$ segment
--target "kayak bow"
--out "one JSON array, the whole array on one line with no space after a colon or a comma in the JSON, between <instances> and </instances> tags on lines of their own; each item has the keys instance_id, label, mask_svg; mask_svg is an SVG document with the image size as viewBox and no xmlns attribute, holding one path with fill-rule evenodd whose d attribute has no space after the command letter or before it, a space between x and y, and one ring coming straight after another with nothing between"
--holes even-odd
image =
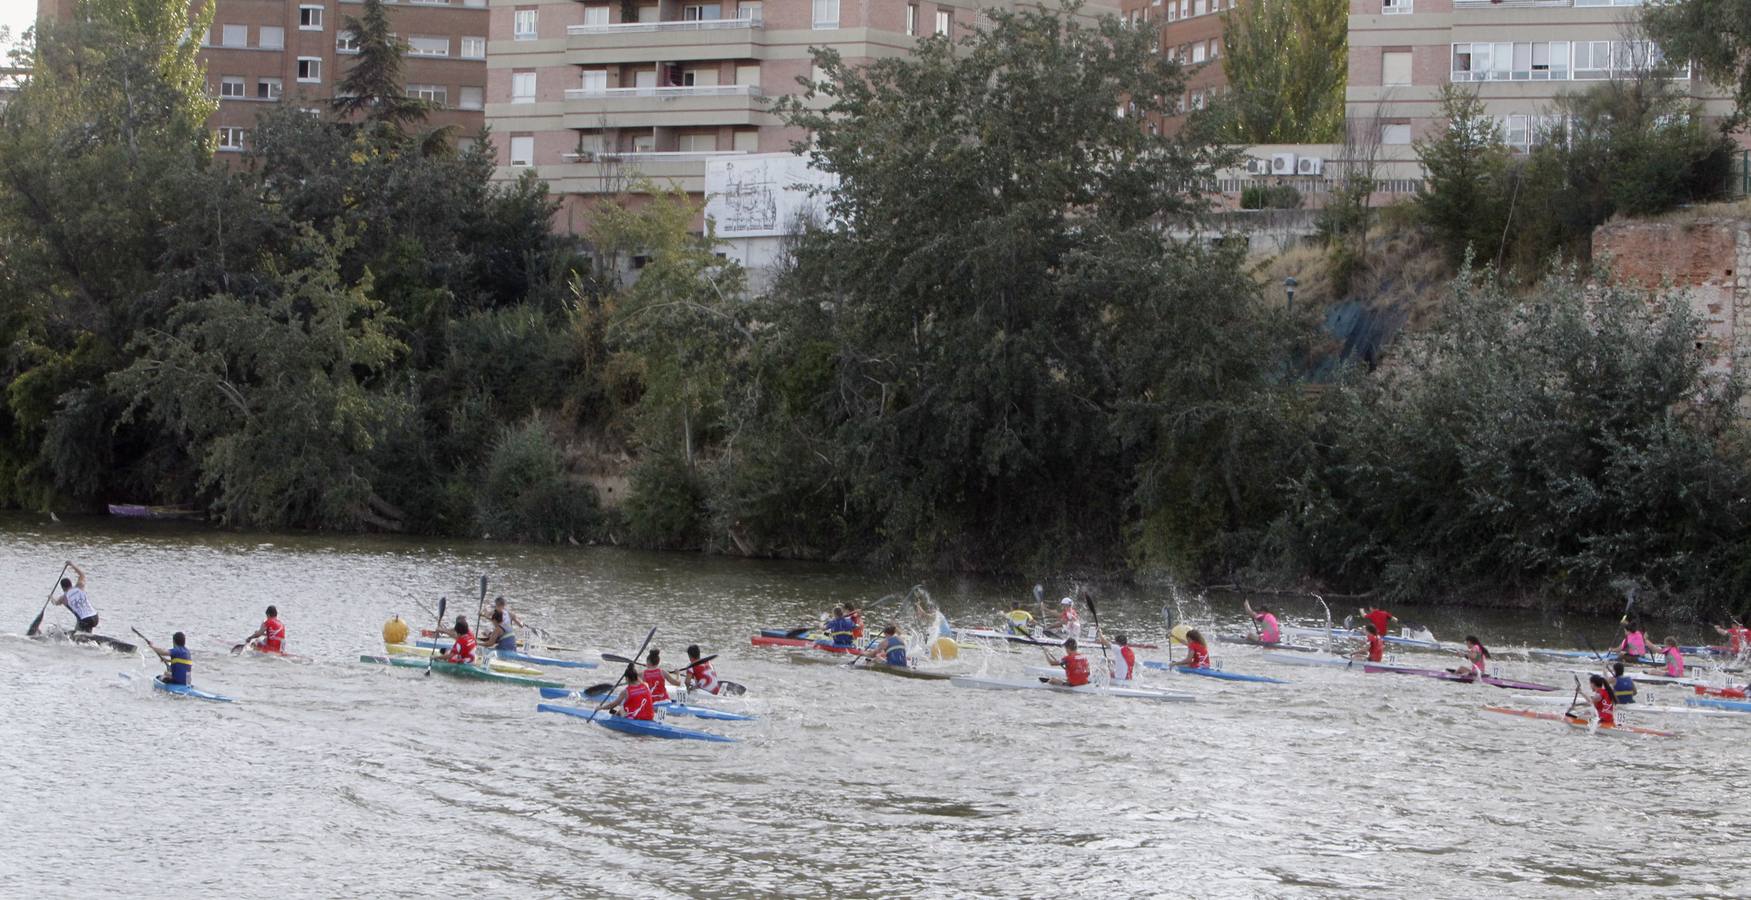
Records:
<instances>
[{"instance_id":1,"label":"kayak bow","mask_svg":"<svg viewBox=\"0 0 1751 900\"><path fill-rule=\"evenodd\" d=\"M592 710L545 703L537 705L538 711L557 713L584 719L621 733L670 739L687 739L714 742L736 742L734 738L678 727L654 720L639 720Z\"/></svg>"}]
</instances>

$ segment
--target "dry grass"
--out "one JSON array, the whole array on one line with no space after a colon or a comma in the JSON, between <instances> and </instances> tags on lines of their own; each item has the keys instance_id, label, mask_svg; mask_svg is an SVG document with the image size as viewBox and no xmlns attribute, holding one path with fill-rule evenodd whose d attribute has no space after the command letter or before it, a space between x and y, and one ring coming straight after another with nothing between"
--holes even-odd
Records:
<instances>
[{"instance_id":1,"label":"dry grass","mask_svg":"<svg viewBox=\"0 0 1751 900\"><path fill-rule=\"evenodd\" d=\"M1608 224L1627 222L1644 222L1666 224L1690 224L1709 219L1751 219L1751 199L1736 200L1692 205L1675 209L1659 215L1632 218L1621 216L1614 216Z\"/></svg>"}]
</instances>

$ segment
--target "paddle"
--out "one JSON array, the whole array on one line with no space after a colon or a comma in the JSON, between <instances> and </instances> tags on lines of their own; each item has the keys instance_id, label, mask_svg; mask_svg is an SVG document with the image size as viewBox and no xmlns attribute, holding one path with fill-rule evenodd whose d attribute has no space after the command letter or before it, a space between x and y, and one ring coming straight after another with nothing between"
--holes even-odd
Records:
<instances>
[{"instance_id":1,"label":"paddle","mask_svg":"<svg viewBox=\"0 0 1751 900\"><path fill-rule=\"evenodd\" d=\"M487 590L488 578L483 574L480 578L480 585L479 600L477 603L477 613L472 625L475 633L479 635L481 628L481 617ZM508 626L510 622L504 623Z\"/></svg>"},{"instance_id":2,"label":"paddle","mask_svg":"<svg viewBox=\"0 0 1751 900\"><path fill-rule=\"evenodd\" d=\"M54 593L64 576L67 568L71 566L70 561L64 563L63 569L56 577L53 585L40 611L30 624L26 632L27 636L34 636L38 633L48 605L52 602Z\"/></svg>"},{"instance_id":3,"label":"paddle","mask_svg":"<svg viewBox=\"0 0 1751 900\"><path fill-rule=\"evenodd\" d=\"M612 698L612 693L626 677L624 670L618 677L602 700L591 714L592 721L608 700ZM635 654L635 658L643 655L657 629L653 626L649 631L643 643ZM625 660L625 657L617 657L621 660ZM627 660L628 665L634 664ZM608 655L604 654L605 660Z\"/></svg>"},{"instance_id":4,"label":"paddle","mask_svg":"<svg viewBox=\"0 0 1751 900\"><path fill-rule=\"evenodd\" d=\"M1110 675L1116 671L1100 625L1097 607L1090 592L1085 588L1081 588L1078 593L1090 610L1095 630L1096 638L1102 648L1103 661L1107 666Z\"/></svg>"},{"instance_id":5,"label":"paddle","mask_svg":"<svg viewBox=\"0 0 1751 900\"><path fill-rule=\"evenodd\" d=\"M719 654L711 654L680 668L664 670L673 674L679 674L696 665L707 663L717 658ZM626 664L638 665L637 661L615 654L603 653L602 657L605 661Z\"/></svg>"},{"instance_id":6,"label":"paddle","mask_svg":"<svg viewBox=\"0 0 1751 900\"><path fill-rule=\"evenodd\" d=\"M1581 690L1578 675L1574 675L1575 690L1569 709L1564 713L1565 718L1578 718L1573 716L1573 711L1580 701L1581 697Z\"/></svg>"},{"instance_id":7,"label":"paddle","mask_svg":"<svg viewBox=\"0 0 1751 900\"><path fill-rule=\"evenodd\" d=\"M155 654L161 653L158 649L143 633L139 632L137 628L130 626L130 630L144 641L149 649L153 650ZM166 661L160 656L161 663L165 666L167 676L170 671L170 663Z\"/></svg>"},{"instance_id":8,"label":"paddle","mask_svg":"<svg viewBox=\"0 0 1751 900\"><path fill-rule=\"evenodd\" d=\"M447 604L447 597L441 597L437 606L436 621L434 629L435 633L441 631L443 618ZM432 664L438 654L434 652L428 655L428 665L425 671L425 675L429 677L432 669Z\"/></svg>"}]
</instances>

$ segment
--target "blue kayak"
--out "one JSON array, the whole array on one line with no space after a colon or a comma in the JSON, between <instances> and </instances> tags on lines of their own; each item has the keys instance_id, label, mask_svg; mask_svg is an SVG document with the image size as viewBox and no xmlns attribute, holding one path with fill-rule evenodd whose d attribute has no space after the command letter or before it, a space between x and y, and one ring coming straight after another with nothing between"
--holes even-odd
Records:
<instances>
[{"instance_id":1,"label":"blue kayak","mask_svg":"<svg viewBox=\"0 0 1751 900\"><path fill-rule=\"evenodd\" d=\"M602 726L621 733L670 739L687 739L714 742L735 742L734 738L681 728L663 722L632 719L594 710L542 703L537 706L538 711L558 713L593 721Z\"/></svg>"},{"instance_id":2,"label":"blue kayak","mask_svg":"<svg viewBox=\"0 0 1751 900\"><path fill-rule=\"evenodd\" d=\"M1289 684L1285 680L1259 675L1253 675L1206 668L1193 668L1182 666L1173 666L1167 663L1152 660L1143 662L1145 667L1153 669L1231 681L1278 684Z\"/></svg>"},{"instance_id":3,"label":"blue kayak","mask_svg":"<svg viewBox=\"0 0 1751 900\"><path fill-rule=\"evenodd\" d=\"M1696 707L1726 710L1741 712L1751 712L1751 701L1710 698L1687 698L1686 703L1691 706Z\"/></svg>"},{"instance_id":4,"label":"blue kayak","mask_svg":"<svg viewBox=\"0 0 1751 900\"><path fill-rule=\"evenodd\" d=\"M597 663L588 661L572 660L527 654L519 652L491 651L496 658L508 661L515 661L537 666L586 669L599 668ZM452 646L452 642L426 638L415 641L415 645L420 647L447 650Z\"/></svg>"},{"instance_id":5,"label":"blue kayak","mask_svg":"<svg viewBox=\"0 0 1751 900\"><path fill-rule=\"evenodd\" d=\"M688 705L677 701L670 700L657 703L657 708L669 714L690 716L711 720L734 721L751 721L757 717L749 715L719 710L712 708ZM587 695L578 690L559 688L541 688L540 692L543 697L551 699L582 699L588 701L600 701L603 697Z\"/></svg>"},{"instance_id":6,"label":"blue kayak","mask_svg":"<svg viewBox=\"0 0 1751 900\"><path fill-rule=\"evenodd\" d=\"M158 678L154 677L151 682L156 689L176 695L209 701L229 703L235 701L231 698L200 690L188 685L181 685L167 684Z\"/></svg>"}]
</instances>

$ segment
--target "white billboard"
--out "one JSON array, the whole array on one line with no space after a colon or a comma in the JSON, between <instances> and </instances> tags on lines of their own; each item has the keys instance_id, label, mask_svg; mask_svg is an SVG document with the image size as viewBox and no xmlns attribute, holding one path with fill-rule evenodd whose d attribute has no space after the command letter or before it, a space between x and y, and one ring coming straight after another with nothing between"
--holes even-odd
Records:
<instances>
[{"instance_id":1,"label":"white billboard","mask_svg":"<svg viewBox=\"0 0 1751 900\"><path fill-rule=\"evenodd\" d=\"M782 236L797 233L800 223L811 220L825 221L825 197L811 194L809 188L833 186L835 179L810 167L806 158L788 152L729 156L708 160L705 173L706 217L714 222L717 236L724 239Z\"/></svg>"}]
</instances>

